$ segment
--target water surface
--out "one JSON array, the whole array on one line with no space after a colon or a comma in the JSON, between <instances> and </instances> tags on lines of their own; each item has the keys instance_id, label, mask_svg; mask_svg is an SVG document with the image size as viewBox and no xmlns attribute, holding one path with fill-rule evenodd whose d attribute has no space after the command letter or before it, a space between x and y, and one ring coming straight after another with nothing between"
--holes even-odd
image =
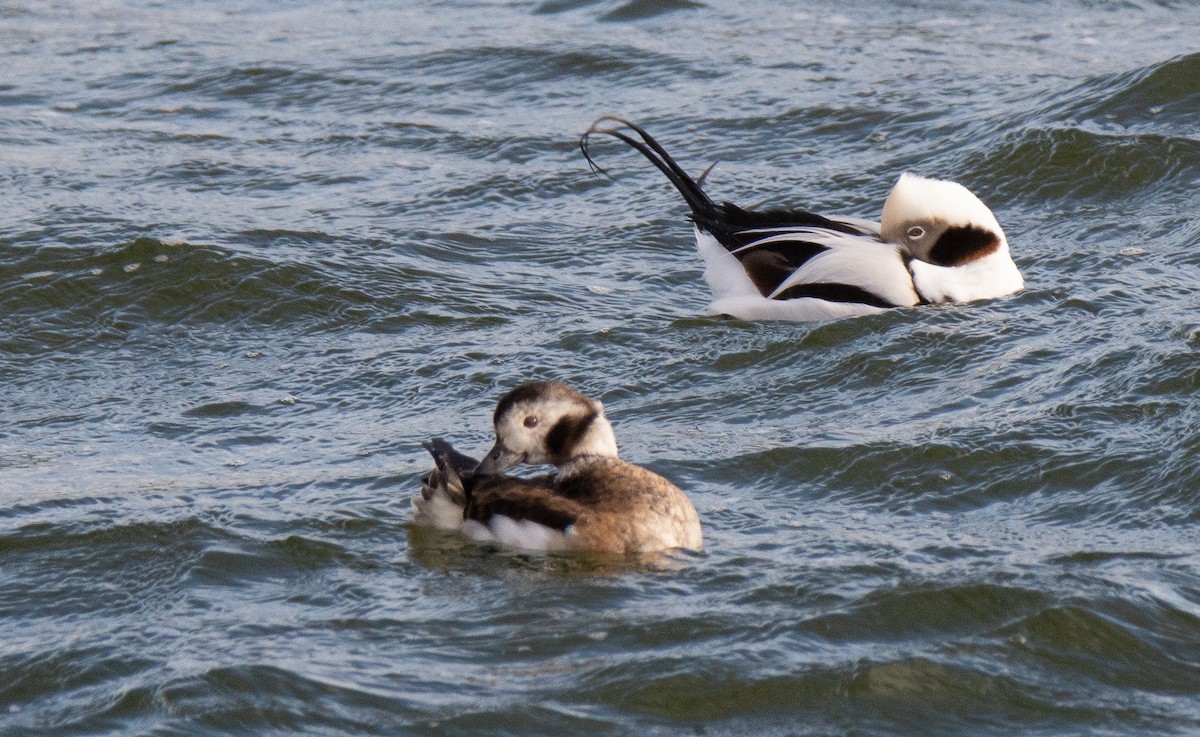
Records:
<instances>
[{"instance_id":1,"label":"water surface","mask_svg":"<svg viewBox=\"0 0 1200 737\"><path fill-rule=\"evenodd\" d=\"M1095 2L783 3L672 0L429 2L417 10L376 3L0 3L0 188L0 311L0 735L256 734L1183 735L1200 732L1200 361L1200 61L1195 3ZM613 144L596 150L613 179L593 177L576 148L578 133L607 112L641 121L693 172L720 161L707 182L714 198L874 217L901 170L962 180L998 213L1029 286L1021 295L980 304L907 310L817 325L753 324L711 316L682 201L645 161ZM469 451L487 447L493 401L520 380L566 379L605 402L626 456L672 478L692 495L706 528L706 551L648 565L492 550L410 526L409 498L429 463L418 442L442 434Z\"/></svg>"}]
</instances>

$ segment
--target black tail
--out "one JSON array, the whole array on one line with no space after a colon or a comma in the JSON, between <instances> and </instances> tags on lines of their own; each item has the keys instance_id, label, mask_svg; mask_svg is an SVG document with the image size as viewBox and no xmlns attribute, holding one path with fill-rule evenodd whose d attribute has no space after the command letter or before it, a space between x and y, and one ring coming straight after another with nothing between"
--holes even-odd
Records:
<instances>
[{"instance_id":1,"label":"black tail","mask_svg":"<svg viewBox=\"0 0 1200 737\"><path fill-rule=\"evenodd\" d=\"M684 198L696 219L708 221L719 207L702 191L700 184L686 173L654 138L638 125L626 119L614 116L603 116L595 121L580 138L580 148L593 172L608 174L595 163L588 149L589 139L592 134L606 134L619 139L638 151L663 172ZM628 128L638 135L638 139L624 132L620 128ZM605 127L605 123L616 123L617 127ZM701 179L707 174L707 169Z\"/></svg>"},{"instance_id":2,"label":"black tail","mask_svg":"<svg viewBox=\"0 0 1200 737\"><path fill-rule=\"evenodd\" d=\"M440 486L457 503L465 506L470 500L471 473L478 464L477 460L457 451L447 442L439 437L421 443L433 458L436 470L427 476L423 481L430 494L423 490L421 495L427 499ZM461 487L463 498L458 498L459 494L454 490L454 486Z\"/></svg>"},{"instance_id":3,"label":"black tail","mask_svg":"<svg viewBox=\"0 0 1200 737\"><path fill-rule=\"evenodd\" d=\"M427 442L422 442L422 446L431 454L439 467L445 464L458 475L469 473L479 464L478 460L462 453L453 448L450 443L441 438L434 438Z\"/></svg>"},{"instance_id":4,"label":"black tail","mask_svg":"<svg viewBox=\"0 0 1200 737\"><path fill-rule=\"evenodd\" d=\"M613 116L603 116L595 121L581 137L580 147L592 170L608 174L594 162L587 148L591 134L599 133L612 136L626 143L641 153L665 174L682 195L692 211L691 218L700 229L709 232L728 249L735 250L761 237L761 233L755 231L766 228L813 226L851 234L861 234L861 230L851 224L830 219L802 209L746 210L727 201L717 205L703 191L700 186L711 167L697 180L692 179L666 152L664 148L640 126L628 120ZM626 127L638 135L637 139L620 129ZM616 127L604 127L607 122L617 123Z\"/></svg>"}]
</instances>

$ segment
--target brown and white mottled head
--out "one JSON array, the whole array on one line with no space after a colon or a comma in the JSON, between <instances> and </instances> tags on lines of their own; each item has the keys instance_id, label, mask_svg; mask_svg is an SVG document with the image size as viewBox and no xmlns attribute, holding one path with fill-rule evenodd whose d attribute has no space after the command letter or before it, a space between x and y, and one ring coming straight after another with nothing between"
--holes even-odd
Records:
<instances>
[{"instance_id":1,"label":"brown and white mottled head","mask_svg":"<svg viewBox=\"0 0 1200 737\"><path fill-rule=\"evenodd\" d=\"M519 463L562 465L581 456L617 456L617 445L612 428L605 416L602 404L559 381L524 383L500 398L494 413L496 443L476 469L476 473L497 473Z\"/></svg>"},{"instance_id":2,"label":"brown and white mottled head","mask_svg":"<svg viewBox=\"0 0 1200 737\"><path fill-rule=\"evenodd\" d=\"M940 266L961 266L1008 248L1005 236L994 214L967 188L955 182L925 178L909 173L903 173L884 204L881 220L881 236L884 241L901 245L916 259Z\"/></svg>"}]
</instances>

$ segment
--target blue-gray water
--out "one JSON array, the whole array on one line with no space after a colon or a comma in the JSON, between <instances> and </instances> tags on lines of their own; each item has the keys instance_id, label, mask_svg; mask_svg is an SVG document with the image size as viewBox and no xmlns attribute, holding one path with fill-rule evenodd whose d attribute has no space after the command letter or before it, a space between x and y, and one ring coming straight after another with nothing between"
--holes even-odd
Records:
<instances>
[{"instance_id":1,"label":"blue-gray water","mask_svg":"<svg viewBox=\"0 0 1200 737\"><path fill-rule=\"evenodd\" d=\"M362 3L0 3L0 735L1196 735L1200 720L1200 7L1190 2L812 2L649 0L449 1L390 5ZM873 217L902 170L962 180L998 213L1029 288L993 303L900 311L819 325L751 324L705 315L708 298L681 200L645 161L614 143L596 147L613 180L591 176L576 147L578 133L606 112L642 121L694 173L720 159L708 185L716 198ZM626 456L671 477L694 498L706 529L706 551L651 566L490 550L410 527L409 500L429 462L418 441L439 434L474 452L488 445L491 406L503 390L529 377L567 379L606 402Z\"/></svg>"}]
</instances>

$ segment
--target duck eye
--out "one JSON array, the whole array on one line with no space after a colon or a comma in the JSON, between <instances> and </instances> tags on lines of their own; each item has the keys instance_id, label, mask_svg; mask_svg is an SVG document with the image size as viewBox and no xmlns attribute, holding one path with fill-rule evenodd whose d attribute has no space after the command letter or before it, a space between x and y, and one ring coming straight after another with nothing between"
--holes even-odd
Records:
<instances>
[{"instance_id":1,"label":"duck eye","mask_svg":"<svg viewBox=\"0 0 1200 737\"><path fill-rule=\"evenodd\" d=\"M530 415L525 417L523 423L526 428L531 428L537 425L538 421L538 417Z\"/></svg>"},{"instance_id":2,"label":"duck eye","mask_svg":"<svg viewBox=\"0 0 1200 737\"><path fill-rule=\"evenodd\" d=\"M925 235L925 229L919 226L915 226L910 228L907 232L908 237L912 239L919 239Z\"/></svg>"}]
</instances>

